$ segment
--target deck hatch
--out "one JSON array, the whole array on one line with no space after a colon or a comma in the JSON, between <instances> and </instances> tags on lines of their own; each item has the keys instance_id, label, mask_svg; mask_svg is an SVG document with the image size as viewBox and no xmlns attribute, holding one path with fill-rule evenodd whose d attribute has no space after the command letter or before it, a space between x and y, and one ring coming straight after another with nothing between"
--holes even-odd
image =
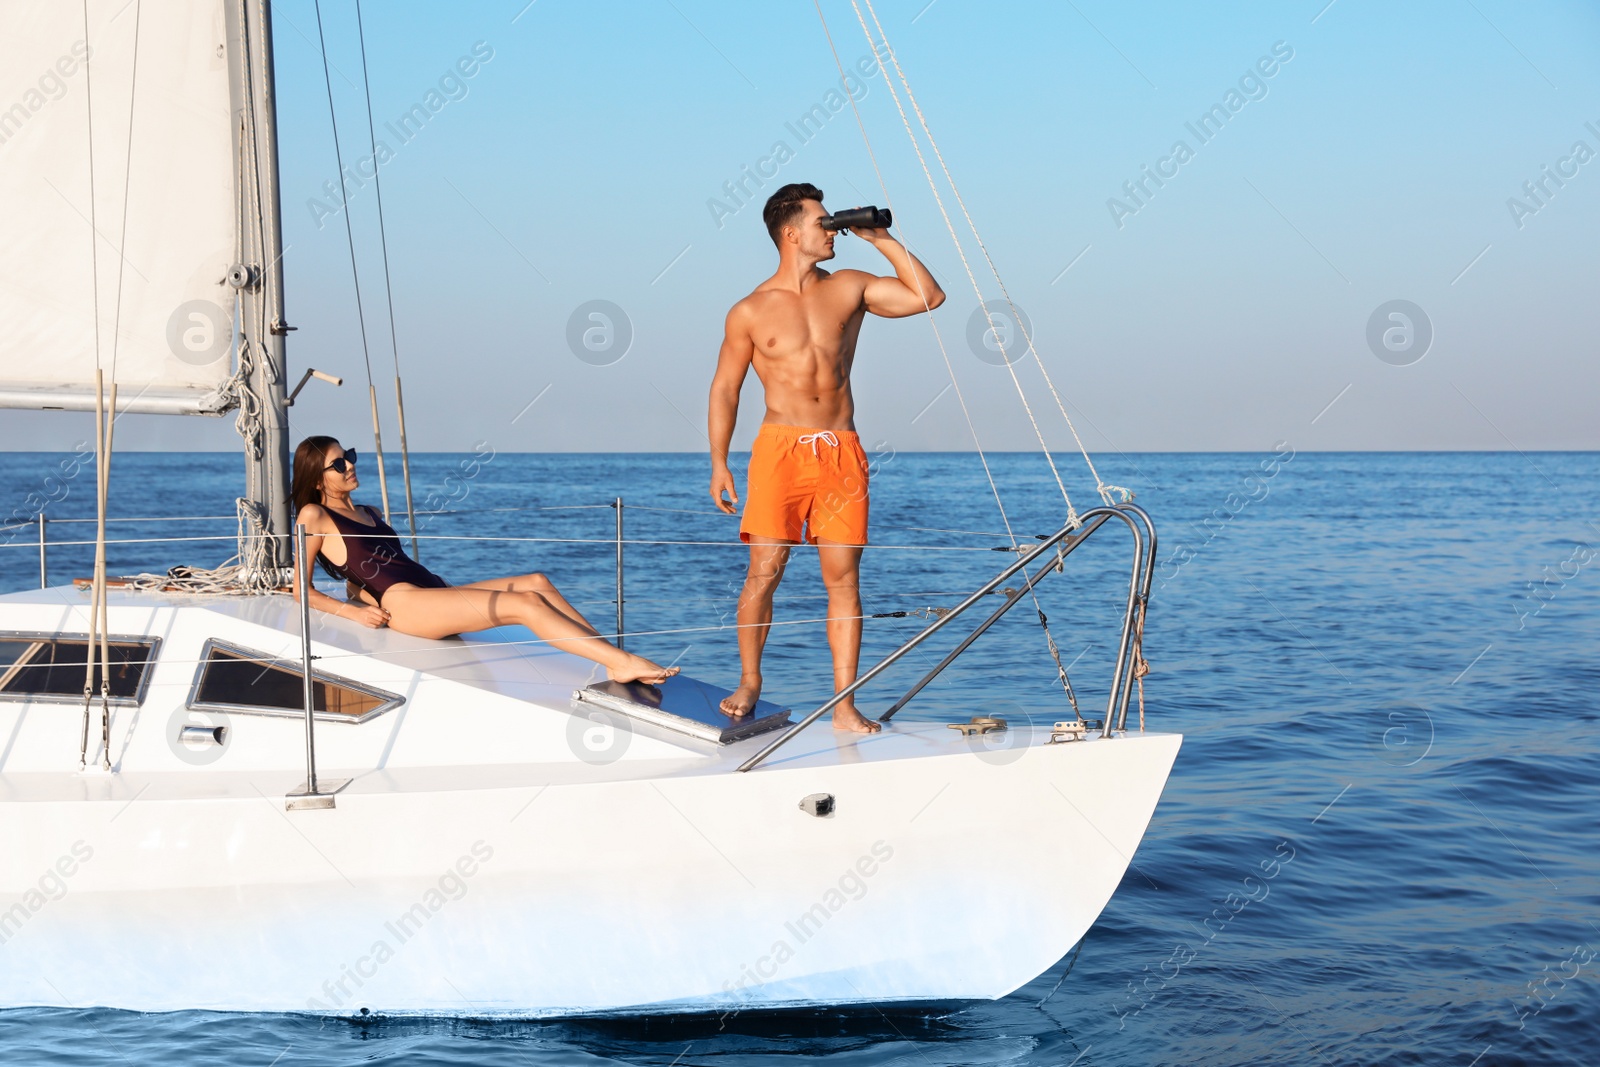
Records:
<instances>
[{"instance_id":1,"label":"deck hatch","mask_svg":"<svg viewBox=\"0 0 1600 1067\"><path fill-rule=\"evenodd\" d=\"M720 711L718 704L732 692L680 674L658 686L641 683L597 682L573 693L573 706L582 713L599 708L707 741L726 744L789 725L789 709L761 699L750 714L735 718Z\"/></svg>"},{"instance_id":2,"label":"deck hatch","mask_svg":"<svg viewBox=\"0 0 1600 1067\"><path fill-rule=\"evenodd\" d=\"M82 703L86 660L89 656L88 634L0 631L0 700L57 703ZM110 703L134 707L143 703L152 667L159 651L159 637L109 636L108 641L111 667L109 685ZM92 688L95 699L99 697L101 678L97 640Z\"/></svg>"},{"instance_id":3,"label":"deck hatch","mask_svg":"<svg viewBox=\"0 0 1600 1067\"><path fill-rule=\"evenodd\" d=\"M188 702L191 709L299 717L304 715L302 671L298 663L214 639L207 639ZM313 669L315 717L320 722L362 723L405 702L401 696Z\"/></svg>"}]
</instances>

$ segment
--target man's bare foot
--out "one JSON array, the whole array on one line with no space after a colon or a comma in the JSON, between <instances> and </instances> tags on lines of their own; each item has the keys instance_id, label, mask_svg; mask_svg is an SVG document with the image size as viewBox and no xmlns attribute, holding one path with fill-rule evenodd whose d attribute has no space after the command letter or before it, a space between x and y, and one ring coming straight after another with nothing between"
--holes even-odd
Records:
<instances>
[{"instance_id":1,"label":"man's bare foot","mask_svg":"<svg viewBox=\"0 0 1600 1067\"><path fill-rule=\"evenodd\" d=\"M750 714L758 701L763 683L759 677L751 681L742 681L739 687L731 694L720 702L720 711L734 717L740 717Z\"/></svg>"},{"instance_id":2,"label":"man's bare foot","mask_svg":"<svg viewBox=\"0 0 1600 1067\"><path fill-rule=\"evenodd\" d=\"M625 666L618 668L607 668L607 675L612 680L625 683L634 681L650 684L658 684L679 673L681 668L675 667L664 668L645 658L630 654Z\"/></svg>"},{"instance_id":3,"label":"man's bare foot","mask_svg":"<svg viewBox=\"0 0 1600 1067\"><path fill-rule=\"evenodd\" d=\"M871 734L882 730L881 723L867 719L856 709L852 702L847 701L836 706L831 716L834 730Z\"/></svg>"}]
</instances>

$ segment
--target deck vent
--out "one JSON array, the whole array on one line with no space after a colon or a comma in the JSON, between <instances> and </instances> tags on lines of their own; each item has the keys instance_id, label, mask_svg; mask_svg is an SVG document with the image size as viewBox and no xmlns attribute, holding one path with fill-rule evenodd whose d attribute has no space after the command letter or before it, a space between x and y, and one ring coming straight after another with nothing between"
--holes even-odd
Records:
<instances>
[{"instance_id":1,"label":"deck vent","mask_svg":"<svg viewBox=\"0 0 1600 1067\"><path fill-rule=\"evenodd\" d=\"M224 745L227 726L211 726L190 724L180 727L179 741L193 745Z\"/></svg>"}]
</instances>

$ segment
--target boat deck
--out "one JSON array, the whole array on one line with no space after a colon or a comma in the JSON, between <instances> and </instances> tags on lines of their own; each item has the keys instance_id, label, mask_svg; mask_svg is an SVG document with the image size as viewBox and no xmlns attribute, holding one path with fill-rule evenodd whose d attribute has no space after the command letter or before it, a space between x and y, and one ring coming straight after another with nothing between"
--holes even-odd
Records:
<instances>
[{"instance_id":1,"label":"boat deck","mask_svg":"<svg viewBox=\"0 0 1600 1067\"><path fill-rule=\"evenodd\" d=\"M572 694L600 677L597 666L539 642L521 628L505 628L443 640L429 640L317 613L312 637L317 671L352 679L403 698L397 707L362 723L317 722L318 770L324 780L351 778L346 795L482 790L537 785L577 785L735 774L738 766L781 734L777 730L723 745L622 715L574 707ZM221 638L291 663L300 660L299 607L289 596L236 597L112 591L109 610L113 635L161 637L154 684L140 707L113 709L116 774L75 773L81 704L0 702L0 761L5 799L26 801L281 795L304 779L304 720L294 716L224 715L193 708L192 678L206 640ZM1048 741L1050 723L1013 722L1004 734L971 739L941 723L894 720L873 736L834 731L826 721L814 724L753 771L818 769L947 756L1004 762ZM88 623L88 596L69 586L0 596L0 632L85 633ZM227 759L200 766L170 726L177 721L231 724ZM162 735L135 744L134 733L150 734L153 725ZM1076 745L1105 743L1092 736Z\"/></svg>"}]
</instances>

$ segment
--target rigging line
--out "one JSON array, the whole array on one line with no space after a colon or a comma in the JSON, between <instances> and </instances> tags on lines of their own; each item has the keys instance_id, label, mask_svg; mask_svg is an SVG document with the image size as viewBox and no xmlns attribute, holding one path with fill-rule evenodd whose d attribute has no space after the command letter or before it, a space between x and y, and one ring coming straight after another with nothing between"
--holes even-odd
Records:
<instances>
[{"instance_id":1,"label":"rigging line","mask_svg":"<svg viewBox=\"0 0 1600 1067\"><path fill-rule=\"evenodd\" d=\"M142 0L137 1L135 12L133 55L130 78L130 93L125 161L124 190L118 252L119 261L116 296L114 311L113 346L111 364L111 379L115 383L119 345L121 300L126 264L126 231L131 173L132 148L137 82L137 72L142 11ZM114 410L110 415L115 420L116 414Z\"/></svg>"},{"instance_id":2,"label":"rigging line","mask_svg":"<svg viewBox=\"0 0 1600 1067\"><path fill-rule=\"evenodd\" d=\"M268 341L274 324L268 322L269 305L274 305L281 311L282 288L280 279L276 292L272 290L275 268L283 256L280 212L273 210L263 183L267 168L261 165L258 130L263 120L258 108L258 93L263 104L271 103L265 97L265 87L273 71L267 54L270 43L270 33L260 32L255 35L256 54L246 60L252 64L247 72L249 88L245 95L249 112L250 136L245 138L251 166L250 170L255 196L253 205L259 234L260 252L264 258L269 251L277 250L262 279L262 297L255 302L257 310L257 349L270 381L277 383L285 377L285 368L274 363L272 349ZM240 26L249 46L249 21L244 7L254 0L240 0ZM267 26L266 8L261 9L260 27L264 32ZM259 453L261 432L259 424L254 429ZM265 117L269 125L275 122L270 106ZM259 421L260 403L257 399L255 409ZM276 181L271 202L276 202Z\"/></svg>"},{"instance_id":3,"label":"rigging line","mask_svg":"<svg viewBox=\"0 0 1600 1067\"><path fill-rule=\"evenodd\" d=\"M368 341L349 206L349 196L344 186L344 171L331 83L331 79L320 5L320 0L316 0L315 5L321 54L340 185L342 211L347 237L366 374L368 383L379 478L385 521L389 521L391 515L383 458L380 422L373 379Z\"/></svg>"},{"instance_id":4,"label":"rigging line","mask_svg":"<svg viewBox=\"0 0 1600 1067\"><path fill-rule=\"evenodd\" d=\"M1111 491L1120 492L1124 501L1131 499L1131 493L1123 487L1107 484L1101 479L1052 379L1033 343L1004 282L969 212L903 71L882 27L871 0L863 0L872 18L922 129L978 247L1005 299L1025 343L1024 353L1031 352L1043 378L1087 465L1096 482L1097 491L1105 504L1112 506Z\"/></svg>"},{"instance_id":5,"label":"rigging line","mask_svg":"<svg viewBox=\"0 0 1600 1067\"><path fill-rule=\"evenodd\" d=\"M175 522L202 521L236 521L237 515L221 515L217 516L124 517L120 518L108 518L108 522ZM51 518L51 523L80 523L97 521L92 518ZM30 522L16 527L0 527L0 530L20 528L24 526L32 527Z\"/></svg>"},{"instance_id":6,"label":"rigging line","mask_svg":"<svg viewBox=\"0 0 1600 1067\"><path fill-rule=\"evenodd\" d=\"M253 68L243 8L236 5L239 29L237 39L229 42L240 63L246 88L241 101L243 120L241 129L236 131L234 192L237 211L234 262L245 263L248 256L245 230L252 202L251 195L252 158L249 145L253 138ZM234 422L235 433L245 441L248 457L253 458L257 453L250 435L251 426L249 414L253 398L245 385L253 358L248 339L255 335L250 323L244 321L243 295L235 292L229 318L239 317L240 334L236 347L236 364L230 390L238 400L239 413ZM254 464L246 461L246 493L254 493Z\"/></svg>"},{"instance_id":7,"label":"rigging line","mask_svg":"<svg viewBox=\"0 0 1600 1067\"><path fill-rule=\"evenodd\" d=\"M233 131L234 179L236 214L234 233L236 263L248 262L250 240L246 233L252 205L252 186L259 188L259 178L253 171L254 109L254 65L247 28L248 18L241 0L232 6L237 16L237 35L227 43L240 64L243 84L240 125ZM246 460L245 496L235 498L235 513L240 515L248 499L255 499L257 486L256 461L260 457L259 424L252 411L259 400L248 386L255 358L250 339L258 336L248 316L243 292L235 291L230 308L230 325L237 320L239 335L234 346L235 364L227 389L237 402L238 411L233 428L243 444ZM252 548L245 543L243 523L236 526L238 555L243 556Z\"/></svg>"},{"instance_id":8,"label":"rigging line","mask_svg":"<svg viewBox=\"0 0 1600 1067\"><path fill-rule=\"evenodd\" d=\"M946 179L979 248L1006 301L1025 343L1024 354L1031 352L1050 391L1057 403L1058 409L1067 423L1077 445L1097 484L1097 490L1107 505L1112 503L1107 493L1108 488L1098 474L1055 387L1036 349L1001 277L989 253L957 187L933 135L930 127L915 98L914 94L882 27L875 10L870 0L864 0L882 41L885 51L892 62L914 112ZM1000 346L1004 358L1006 354L1004 344L999 341L999 333L995 331L996 341ZM986 312L986 316L989 320L991 330L995 330L993 317ZM1127 490L1122 490L1125 500L1128 496ZM860 9L856 8L858 19L860 19ZM966 267L965 255L962 255L963 263ZM863 30L867 29L863 21ZM979 298L981 303L982 299L980 291ZM905 114L902 109L902 120ZM1007 360L1008 368L1011 361ZM1118 489L1122 487L1108 487ZM887 69L885 75L887 81ZM896 102L898 108L898 96Z\"/></svg>"},{"instance_id":9,"label":"rigging line","mask_svg":"<svg viewBox=\"0 0 1600 1067\"><path fill-rule=\"evenodd\" d=\"M917 278L919 293L923 297L926 310L956 395L971 434L987 479L1014 550L1018 542L992 474L969 410L966 404L946 349L932 312L932 308L928 306L925 293L922 289L920 277ZM1036 592L1030 584L1029 592L1047 643L1047 648L1058 670L1058 675L1076 717L1082 719L1077 710L1077 703L1065 667L1062 663L1058 647L1049 629L1046 617L1039 602ZM852 110L866 146L887 205L892 212L892 198L889 193L869 137L853 94L846 94L850 96ZM844 72L825 17L821 9L819 0L813 0L816 8L837 67L841 74L841 83L844 79ZM1060 486L1067 504L1069 521L1076 517L1070 500L1057 475L1058 486ZM876 57L877 51L876 45L872 41L871 34L867 34L869 44ZM893 90L892 83L888 83L887 73L885 69L886 84L890 84L891 94ZM1047 447L1045 453L1048 462L1051 459ZM912 137L913 147L916 148L916 138ZM956 241L958 252L960 252L959 241ZM954 232L945 220L954 238ZM1054 473L1054 465L1051 461L1051 469ZM937 199L937 188L933 189ZM1024 407L1028 407L1024 396ZM928 177L932 188L931 175ZM880 68L883 62L879 59ZM970 279L971 273L969 268L968 273ZM981 303L982 297L980 292L979 297ZM896 97L897 110L899 105ZM926 175L926 167L924 163L924 170ZM1018 386L1020 396L1020 383ZM920 148L918 154L920 160ZM903 110L902 117L904 123Z\"/></svg>"},{"instance_id":10,"label":"rigging line","mask_svg":"<svg viewBox=\"0 0 1600 1067\"><path fill-rule=\"evenodd\" d=\"M255 594L266 592L278 584L269 567L281 557L269 528L269 508L257 502L272 494L263 481L265 424L263 410L272 387L282 382L281 366L274 356L269 343L269 301L281 298L281 285L274 289L274 270L284 253L268 254L281 243L276 216L266 214L263 170L259 161L258 96L266 97L264 82L270 79L268 32L251 35L249 6L253 1L264 26L271 14L259 0L232 0L237 30L228 47L241 66L241 91L234 130L235 262L245 264L257 257L266 265L258 282L259 296L247 306L243 291L233 294L231 312L241 331L234 349L237 365L223 388L239 407L234 426L246 455L245 494L234 500L239 566L231 575L231 585L220 592Z\"/></svg>"},{"instance_id":11,"label":"rigging line","mask_svg":"<svg viewBox=\"0 0 1600 1067\"><path fill-rule=\"evenodd\" d=\"M919 275L913 274L918 286L918 294L923 300L930 324L987 480L1013 547L1018 543L992 472L949 356ZM887 206L893 214L893 203L854 95L846 92ZM843 80L846 76L819 0L813 0L832 54ZM895 227L905 234L903 220Z\"/></svg>"},{"instance_id":12,"label":"rigging line","mask_svg":"<svg viewBox=\"0 0 1600 1067\"><path fill-rule=\"evenodd\" d=\"M245 495L235 499L237 556L248 564L241 568L239 588L254 594L277 582L267 576L266 562L281 559L281 553L269 547L270 537L261 512L252 503L268 495L261 481L265 430L262 409L265 398L253 387L257 377L270 385L281 381L282 375L268 343L268 308L273 289L273 269L282 255L280 251L262 272L260 295L247 310L243 293L235 293L233 309L240 319L241 335L237 346L233 393L240 409L233 426L243 445L247 456ZM258 71L269 71L267 34L250 35L249 0L234 0L238 34L233 44L242 68L242 127L238 130L236 261L246 262L257 253L265 261L268 251L278 244L275 218L268 214L259 157Z\"/></svg>"},{"instance_id":13,"label":"rigging line","mask_svg":"<svg viewBox=\"0 0 1600 1067\"><path fill-rule=\"evenodd\" d=\"M218 591L249 594L264 593L279 584L271 572L281 557L269 529L270 515L258 502L272 494L263 481L265 425L263 410L270 388L281 383L284 374L269 344L269 301L281 298L281 285L274 289L274 269L284 253L268 254L282 243L275 212L268 215L258 148L259 132L258 99L272 68L267 56L270 33L250 34L249 0L233 0L237 32L230 45L241 67L240 125L235 127L236 189L235 263L247 263L258 256L266 265L259 281L259 296L247 305L243 291L235 292L231 309L240 327L234 372L226 387L239 408L233 425L247 456L245 494L235 499L235 536L241 565L233 573L231 587ZM257 9L264 27L271 13L263 6ZM266 72L258 83L257 72Z\"/></svg>"},{"instance_id":14,"label":"rigging line","mask_svg":"<svg viewBox=\"0 0 1600 1067\"><path fill-rule=\"evenodd\" d=\"M973 272L964 249L910 123L887 67L880 58L879 66L935 200L981 307L984 303L982 291ZM986 317L1001 349L1002 359L1013 382L1048 465L1067 506L1069 523L1077 520L1077 513L1014 368L999 337L992 315L986 311ZM849 0L874 55L879 55L879 46L866 24L857 0ZM899 68L885 36L882 49Z\"/></svg>"},{"instance_id":15,"label":"rigging line","mask_svg":"<svg viewBox=\"0 0 1600 1067\"><path fill-rule=\"evenodd\" d=\"M689 633L713 633L746 629L759 626L778 627L822 625L828 623L830 619L865 620L882 616L864 614L856 616L826 616L792 620L775 620L769 623L721 623L710 625L664 629L625 631L621 634L605 631L600 632L601 638L681 635ZM493 648L536 646L553 646L553 641L566 639L535 638L492 641ZM373 653L361 651L320 652L316 658L323 663L344 659L370 658ZM386 654L399 658L412 654L423 655L438 655L438 647L418 646L393 649ZM245 662L283 662L262 657ZM201 662L182 660L167 660L162 662L173 663ZM168 684L182 685L191 683L181 682Z\"/></svg>"},{"instance_id":16,"label":"rigging line","mask_svg":"<svg viewBox=\"0 0 1600 1067\"><path fill-rule=\"evenodd\" d=\"M564 544L615 547L616 539L568 538L472 535L419 535L422 539L445 541ZM880 551L918 551L952 553L980 553L1011 550L1004 547L919 545L913 544L876 544L869 546ZM126 538L108 540L106 544L156 544L225 541L234 540L233 536L220 534L177 537ZM640 546L718 547L748 549L748 545L739 541L730 542L683 540L629 540L622 541L623 545ZM51 548L90 546L97 543L92 540L65 541L49 541ZM387 534L343 534L344 539L362 540L387 538ZM35 542L13 542L0 544L0 548L37 549ZM816 550L815 545L793 544L785 547Z\"/></svg>"},{"instance_id":17,"label":"rigging line","mask_svg":"<svg viewBox=\"0 0 1600 1067\"><path fill-rule=\"evenodd\" d=\"M913 527L874 522L873 528L954 534L965 534L988 537L1008 536L1004 532L956 529ZM669 508L646 505L628 504L628 510L634 510L696 515L709 518L726 519L731 517L722 512L702 509ZM424 512L422 514L459 514L471 512ZM606 507L609 505L590 505L586 507ZM1033 535L1038 539L1048 535ZM522 510L520 509L491 509L495 510ZM55 521L77 521L68 519ZM223 516L219 518L231 518L231 516Z\"/></svg>"},{"instance_id":18,"label":"rigging line","mask_svg":"<svg viewBox=\"0 0 1600 1067\"><path fill-rule=\"evenodd\" d=\"M983 298L966 258L964 250L952 224L931 174L923 157L919 143L907 120L892 82L889 78L887 69L879 57L878 62L897 110L901 118L934 196L965 270L982 306ZM1062 493L1067 509L1067 522L1077 525L1081 524L1069 495L1058 471L1016 374L1009 360L1005 360L1009 372L1024 408L1028 415L1040 444L1048 465ZM1047 649L1057 669L1059 679L1074 710L1074 714L1081 720L1077 710L1077 704L1066 668L1062 661L1059 648L1049 628L1047 617L1042 608L1036 591L1030 583L1028 590L1047 644ZM1014 548L1017 546L1017 538L1011 531L1011 524L990 474L987 461L978 442L975 429L972 425L970 414L962 398L961 406L978 449L986 473L990 478L990 484ZM875 154L871 153L870 141L868 137L853 96L851 96L851 103L864 139L867 141L870 154L887 202L889 195L881 173L877 166ZM852 7L867 39L874 56L878 57L878 47L864 21L855 0L851 0ZM840 66L842 75L842 66L820 7L820 0L814 0L836 62L836 66ZM940 338L940 347L959 400L961 393L946 351ZM895 58L885 35L883 35L883 47L898 69L898 62ZM993 317L989 315L990 329L994 329ZM1005 352L1002 344L1002 355L1004 360ZM940 337L935 325L936 338ZM930 307L929 312L931 322L932 316ZM909 97L909 85L907 91ZM998 331L996 337L998 343Z\"/></svg>"},{"instance_id":19,"label":"rigging line","mask_svg":"<svg viewBox=\"0 0 1600 1067\"><path fill-rule=\"evenodd\" d=\"M97 490L104 477L102 450L104 441L102 428L104 396L100 366L101 352L98 292L98 229L96 219L96 186L95 182L91 63L85 58L87 150L90 192L91 290L96 369L96 392L95 453ZM105 592L105 579L102 562L104 553L105 515L102 497L97 491L98 525L95 569L92 583L89 634L86 650L86 669L83 691L84 700L80 752L80 770L85 770L91 713L93 673L93 649L94 631L100 616L100 604ZM86 58L91 57L88 0L83 0L82 10Z\"/></svg>"},{"instance_id":20,"label":"rigging line","mask_svg":"<svg viewBox=\"0 0 1600 1067\"><path fill-rule=\"evenodd\" d=\"M1018 543L968 407L931 308L922 289L921 279L917 276L919 294L924 300L925 308L946 368L990 487L1013 547ZM893 211L892 197L888 189L855 98L852 94L847 93L851 103L852 110L888 208ZM819 0L813 1L842 81L846 76ZM877 47L868 33L869 46L877 59ZM904 234L903 219L899 227ZM881 70L882 61L878 59Z\"/></svg>"},{"instance_id":21,"label":"rigging line","mask_svg":"<svg viewBox=\"0 0 1600 1067\"><path fill-rule=\"evenodd\" d=\"M274 305L281 311L282 286L280 277L275 293L271 287L277 274L274 268L283 257L280 213L272 209L262 180L268 169L261 164L258 131L262 121L258 108L258 92L262 95L261 103L269 103L265 98L265 87L273 69L267 53L270 44L269 33L256 33L254 43L257 51L248 74L249 89L246 94L251 136L246 138L255 195L254 204L262 256L276 249L276 254L267 266L262 281L262 297L255 302L257 310L257 349L270 381L277 383L285 376L285 368L274 363L272 349L266 340L271 334L273 324L268 322L269 307ZM240 25L248 46L248 20L244 7L253 0L240 0ZM265 118L269 125L275 121L270 107ZM255 429L259 448L260 429L259 424ZM265 31L267 21L263 16L260 26ZM255 408L259 420L260 403L258 399ZM272 199L276 201L276 187Z\"/></svg>"},{"instance_id":22,"label":"rigging line","mask_svg":"<svg viewBox=\"0 0 1600 1067\"><path fill-rule=\"evenodd\" d=\"M386 233L381 193L381 167L377 160L374 124L360 0L354 0L361 59L364 92L369 129L369 145L374 161L374 184L391 343L394 366L398 426L402 459L402 468L408 523L414 558L419 558L417 532L405 421L390 269L387 253Z\"/></svg>"},{"instance_id":23,"label":"rigging line","mask_svg":"<svg viewBox=\"0 0 1600 1067\"><path fill-rule=\"evenodd\" d=\"M103 441L98 441L96 572L99 587L96 599L101 657L102 769L109 772L112 768L110 757L111 711L109 701L110 658L108 641L109 621L109 601L106 570L106 526L117 395L116 367L119 348L121 299L126 267L126 229L131 182L132 141L136 106L137 72L142 6L142 0L136 8L131 69L127 136L125 150L124 190L118 247L118 275L114 311L109 409L105 411L102 431L97 417L97 433L103 433ZM97 409L103 377L99 368L98 327L97 323ZM92 661L94 651L90 646L88 658Z\"/></svg>"},{"instance_id":24,"label":"rigging line","mask_svg":"<svg viewBox=\"0 0 1600 1067\"><path fill-rule=\"evenodd\" d=\"M91 603L85 652L86 656L83 690L83 708L80 753L80 771L85 770L91 714L95 631L100 617L99 607L103 584L101 569L104 545L104 509L99 507L99 533L96 543L95 560L91 585ZM96 367L95 445L97 508L101 499L98 490L103 481L102 459L104 406L103 373Z\"/></svg>"},{"instance_id":25,"label":"rigging line","mask_svg":"<svg viewBox=\"0 0 1600 1067\"><path fill-rule=\"evenodd\" d=\"M86 58L84 62L86 91L86 111L88 162L90 185L89 219L90 223L91 261L94 340L97 371L100 366L101 343L100 338L100 321L98 297L98 231L96 219L96 185L95 181L92 94L92 48L89 44L90 37L89 28L88 0L83 0L82 7Z\"/></svg>"},{"instance_id":26,"label":"rigging line","mask_svg":"<svg viewBox=\"0 0 1600 1067\"><path fill-rule=\"evenodd\" d=\"M914 610L903 613L864 614L856 616L825 616L791 620L776 620L770 623L722 623L691 627L623 632L621 636L660 636L690 633L711 633L765 626L776 627L822 625L832 619L865 620L889 618L902 618L915 614ZM547 639L534 637L527 639L496 640L482 645L488 648L552 645L554 641L577 640L564 638ZM434 658L441 652L436 643L432 646L405 647L387 650L384 655L399 658L414 654ZM340 651L318 652L314 658L320 663L344 659L371 659L372 651ZM286 665L283 657L264 653L258 656L237 656L237 662L257 664ZM192 680L186 678L175 681L152 680L149 684L151 689L167 687L174 689L192 687ZM158 662L171 666L188 666L211 662L205 659L173 658L163 655ZM132 666L157 664L158 659L129 659L118 662ZM297 672L300 668L300 659L287 660L287 665ZM81 661L63 661L57 665L71 667L79 666ZM601 632L601 638L611 638L619 635L611 632ZM280 595L290 595L285 588Z\"/></svg>"},{"instance_id":27,"label":"rigging line","mask_svg":"<svg viewBox=\"0 0 1600 1067\"><path fill-rule=\"evenodd\" d=\"M445 541L571 544L613 546L618 543L613 537L604 539L474 535L437 535L419 535L421 539ZM984 553L998 551L1008 552L1017 551L1000 546L952 546L905 544L872 544L872 548L879 551L917 551L955 553ZM741 541L725 542L716 541L624 539L621 544L628 546L726 547L736 549L748 549L748 544ZM386 538L387 534L342 534L344 538L357 540ZM783 547L804 550L819 550L816 544L793 543ZM208 538L196 537L172 539L147 539L151 541L172 540L204 540ZM27 541L4 547L35 548ZM70 545L78 542L51 542L52 545ZM136 543L133 538L111 543Z\"/></svg>"},{"instance_id":28,"label":"rigging line","mask_svg":"<svg viewBox=\"0 0 1600 1067\"><path fill-rule=\"evenodd\" d=\"M104 445L101 463L101 476L98 482L98 513L102 518L98 528L97 565L101 588L99 597L101 658L102 770L111 772L110 748L111 711L110 707L109 605L106 569L106 544L104 519L108 510L108 499L118 387L114 377L110 383L109 402L104 421ZM97 372L97 390L100 386L100 377Z\"/></svg>"}]
</instances>

